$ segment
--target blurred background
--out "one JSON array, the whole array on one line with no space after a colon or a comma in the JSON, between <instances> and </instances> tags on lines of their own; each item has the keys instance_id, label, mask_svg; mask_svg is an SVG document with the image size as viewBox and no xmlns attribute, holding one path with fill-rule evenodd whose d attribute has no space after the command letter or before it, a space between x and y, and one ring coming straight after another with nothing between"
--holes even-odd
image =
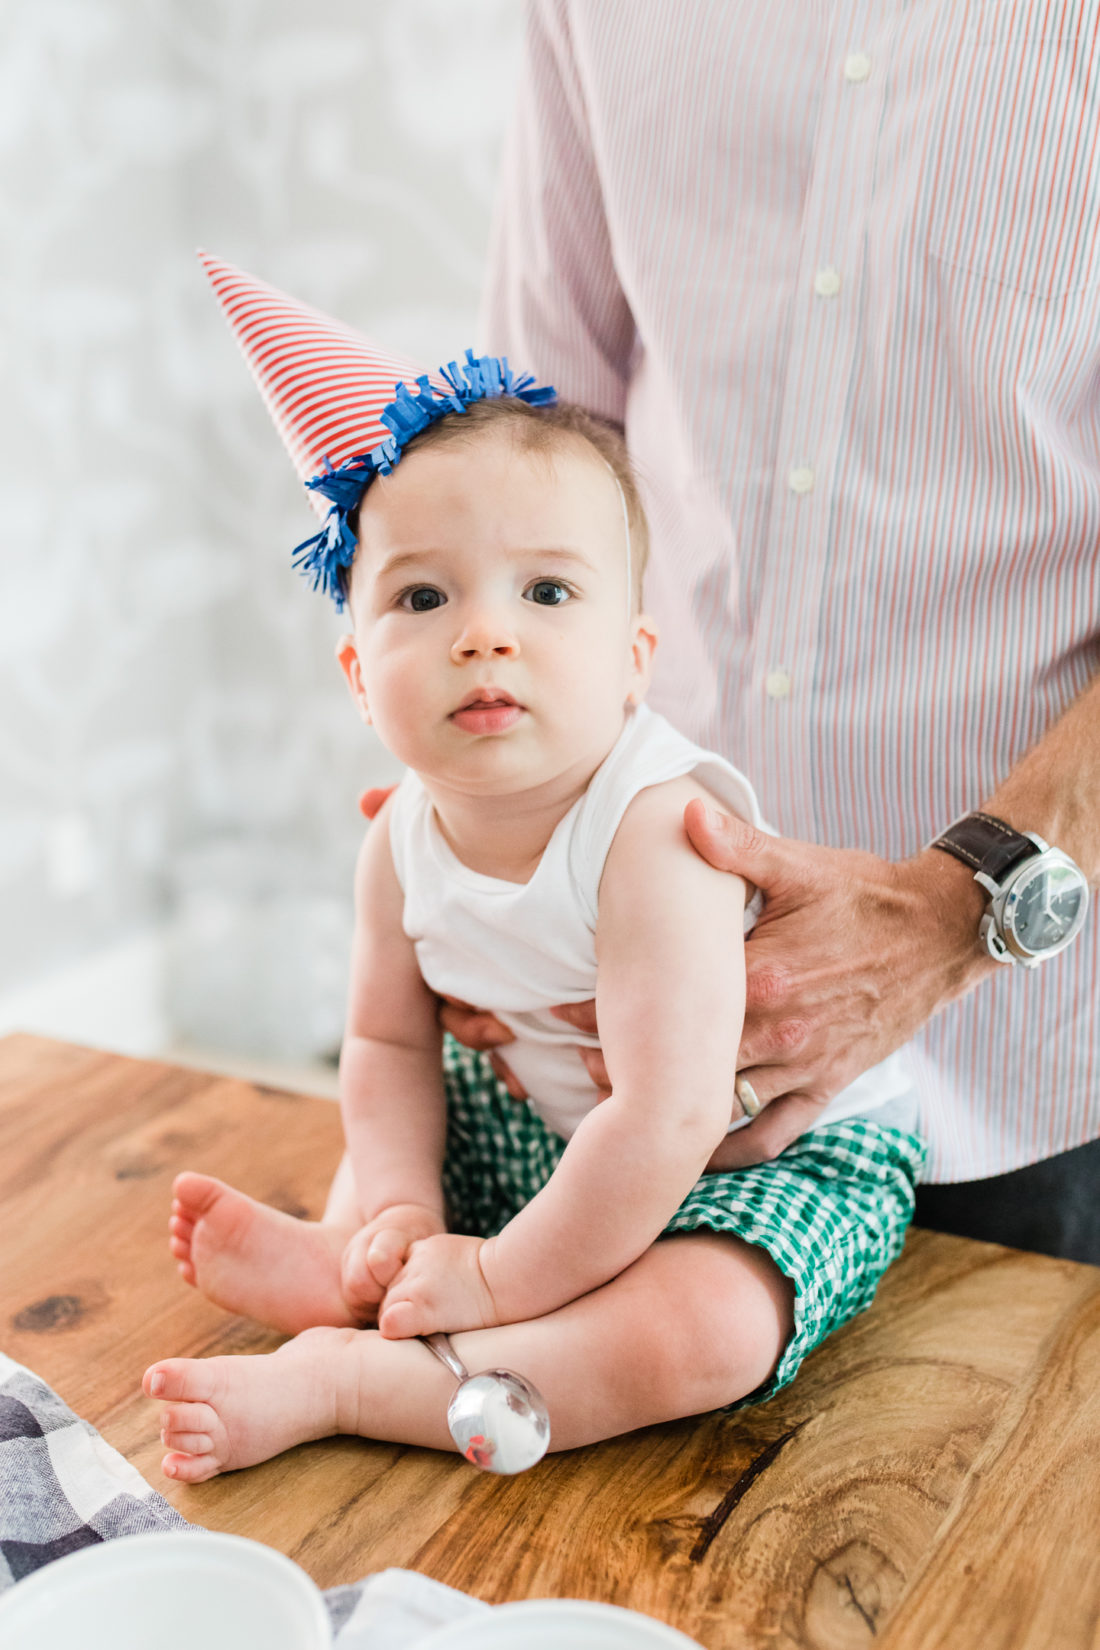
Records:
<instances>
[{"instance_id":1,"label":"blurred background","mask_svg":"<svg viewBox=\"0 0 1100 1650\"><path fill-rule=\"evenodd\" d=\"M340 619L290 568L290 548L314 530L314 518L193 255L201 245L432 366L476 342L476 313L501 141L511 106L522 8L512 0L173 0L6 0L0 11L0 384L0 905L0 1033L21 1028L142 1055L161 1055L331 1093L342 1024L353 862L363 827L356 798L397 771L355 714L333 657Z\"/></svg>"}]
</instances>

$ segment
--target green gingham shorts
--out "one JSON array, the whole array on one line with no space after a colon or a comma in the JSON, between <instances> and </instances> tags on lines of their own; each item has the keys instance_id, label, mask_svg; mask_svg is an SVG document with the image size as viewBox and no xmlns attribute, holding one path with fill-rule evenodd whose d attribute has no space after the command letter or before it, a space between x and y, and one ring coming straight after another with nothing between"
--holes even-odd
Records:
<instances>
[{"instance_id":1,"label":"green gingham shorts","mask_svg":"<svg viewBox=\"0 0 1100 1650\"><path fill-rule=\"evenodd\" d=\"M728 1233L765 1250L794 1287L794 1331L772 1378L742 1403L764 1401L791 1381L803 1359L833 1330L871 1305L880 1278L902 1249L927 1148L915 1135L860 1117L823 1126L798 1139L776 1159L761 1165L705 1175L696 1183L665 1228L664 1235L704 1229ZM565 1141L546 1126L529 1105L513 1100L484 1057L447 1038L444 1052L448 1121L443 1183L451 1229L484 1237L494 1236L547 1183L565 1148Z\"/></svg>"}]
</instances>

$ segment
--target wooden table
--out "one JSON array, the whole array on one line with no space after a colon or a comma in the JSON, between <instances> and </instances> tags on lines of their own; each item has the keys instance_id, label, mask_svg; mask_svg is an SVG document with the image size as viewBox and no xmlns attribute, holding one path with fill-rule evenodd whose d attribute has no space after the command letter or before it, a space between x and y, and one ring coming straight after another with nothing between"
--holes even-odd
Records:
<instances>
[{"instance_id":1,"label":"wooden table","mask_svg":"<svg viewBox=\"0 0 1100 1650\"><path fill-rule=\"evenodd\" d=\"M890 1650L1077 1650L1100 1645L1100 1269L916 1231L872 1308L811 1356L792 1388L759 1410L668 1425L545 1462L519 1480L492 1479L443 1454L349 1438L304 1445L264 1465L190 1488L161 1479L154 1407L139 1392L140 1373L158 1355L268 1351L278 1339L215 1308L179 1281L165 1244L169 1183L181 1166L214 1172L288 1211L316 1213L341 1146L335 1105L241 1082L20 1035L0 1041L0 1348L38 1373L148 1477L191 1522L260 1539L291 1555L324 1587L391 1565L409 1567L493 1602L532 1596L587 1596L640 1609L671 1622L712 1650L855 1650L874 1641Z\"/></svg>"}]
</instances>

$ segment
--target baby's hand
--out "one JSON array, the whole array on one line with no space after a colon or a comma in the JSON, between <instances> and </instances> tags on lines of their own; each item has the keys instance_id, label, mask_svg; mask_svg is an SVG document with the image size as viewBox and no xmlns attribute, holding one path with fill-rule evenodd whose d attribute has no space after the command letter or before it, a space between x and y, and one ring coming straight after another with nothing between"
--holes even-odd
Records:
<instances>
[{"instance_id":1,"label":"baby's hand","mask_svg":"<svg viewBox=\"0 0 1100 1650\"><path fill-rule=\"evenodd\" d=\"M406 1204L385 1209L353 1235L344 1248L341 1265L341 1288L348 1310L361 1321L373 1322L387 1289L401 1271L415 1242L445 1232L445 1226L438 1212L420 1205Z\"/></svg>"},{"instance_id":2,"label":"baby's hand","mask_svg":"<svg viewBox=\"0 0 1100 1650\"><path fill-rule=\"evenodd\" d=\"M444 1233L413 1243L406 1265L386 1292L377 1325L385 1338L402 1338L433 1333L491 1327L502 1322L480 1267L483 1239Z\"/></svg>"}]
</instances>

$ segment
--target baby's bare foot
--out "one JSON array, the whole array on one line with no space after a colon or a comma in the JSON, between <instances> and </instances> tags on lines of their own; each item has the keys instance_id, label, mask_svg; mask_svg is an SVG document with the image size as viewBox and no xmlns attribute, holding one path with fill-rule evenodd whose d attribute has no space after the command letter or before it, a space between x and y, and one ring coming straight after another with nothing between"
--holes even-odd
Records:
<instances>
[{"instance_id":1,"label":"baby's bare foot","mask_svg":"<svg viewBox=\"0 0 1100 1650\"><path fill-rule=\"evenodd\" d=\"M335 1228L298 1219L256 1201L213 1177L186 1171L174 1180L169 1244L183 1278L218 1305L290 1334L318 1325L351 1326L354 1322L340 1289L340 1260L348 1234Z\"/></svg>"},{"instance_id":2,"label":"baby's bare foot","mask_svg":"<svg viewBox=\"0 0 1100 1650\"><path fill-rule=\"evenodd\" d=\"M144 1375L143 1389L148 1397L162 1401L161 1438L168 1450L161 1463L165 1475L183 1482L198 1483L221 1472L255 1465L301 1442L350 1430L340 1389L346 1385L346 1352L361 1332L342 1329L310 1329L271 1354L190 1359L170 1359L151 1365Z\"/></svg>"}]
</instances>

